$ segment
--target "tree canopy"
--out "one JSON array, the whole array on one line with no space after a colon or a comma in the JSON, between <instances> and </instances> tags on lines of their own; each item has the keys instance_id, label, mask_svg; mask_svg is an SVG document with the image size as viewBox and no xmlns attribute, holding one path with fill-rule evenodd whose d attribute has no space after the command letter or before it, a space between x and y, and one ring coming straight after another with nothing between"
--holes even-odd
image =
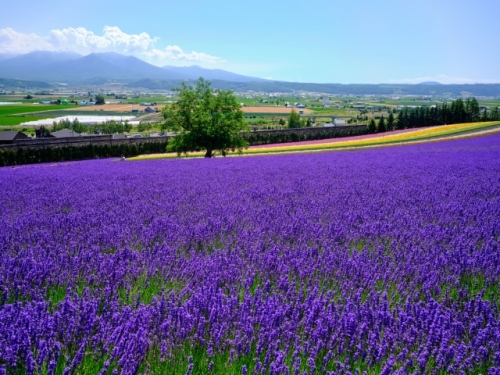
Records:
<instances>
[{"instance_id":1,"label":"tree canopy","mask_svg":"<svg viewBox=\"0 0 500 375\"><path fill-rule=\"evenodd\" d=\"M248 126L244 120L243 114L239 103L231 90L212 89L209 82L201 78L196 81L195 86L188 86L183 82L181 87L173 89L179 93L177 101L165 107L162 112L165 120L162 126L162 130L170 130L179 134L168 142L167 151L173 151L179 154L194 151L206 150L205 157L209 158L220 152L224 157L228 150L237 150L241 152L243 148L248 147L248 143L239 132L248 131Z\"/></svg>"},{"instance_id":2,"label":"tree canopy","mask_svg":"<svg viewBox=\"0 0 500 375\"><path fill-rule=\"evenodd\" d=\"M100 94L96 95L95 99L96 99L95 103L97 104L95 105L104 105L105 103L105 97L102 95L98 95Z\"/></svg>"},{"instance_id":3,"label":"tree canopy","mask_svg":"<svg viewBox=\"0 0 500 375\"><path fill-rule=\"evenodd\" d=\"M450 104L446 104L431 107L403 108L399 113L396 125L397 129L416 128L418 127L462 123L467 123L479 121L497 121L498 117L494 111L490 111L490 115L487 110L485 115L481 116L479 102L474 98L467 98L465 101L460 98Z\"/></svg>"},{"instance_id":4,"label":"tree canopy","mask_svg":"<svg viewBox=\"0 0 500 375\"><path fill-rule=\"evenodd\" d=\"M388 117L387 124L387 130L390 131L394 130L395 124L395 120L392 112L391 111Z\"/></svg>"},{"instance_id":5,"label":"tree canopy","mask_svg":"<svg viewBox=\"0 0 500 375\"><path fill-rule=\"evenodd\" d=\"M387 130L385 122L384 116L381 116L381 117L378 123L377 131L380 132L386 132Z\"/></svg>"},{"instance_id":6,"label":"tree canopy","mask_svg":"<svg viewBox=\"0 0 500 375\"><path fill-rule=\"evenodd\" d=\"M374 119L372 118L369 123L368 126L368 133L375 133L377 130L376 124Z\"/></svg>"},{"instance_id":7,"label":"tree canopy","mask_svg":"<svg viewBox=\"0 0 500 375\"><path fill-rule=\"evenodd\" d=\"M299 114L294 110L296 109L292 109L292 110L290 113L288 121L288 127L291 128L299 128L303 125Z\"/></svg>"}]
</instances>

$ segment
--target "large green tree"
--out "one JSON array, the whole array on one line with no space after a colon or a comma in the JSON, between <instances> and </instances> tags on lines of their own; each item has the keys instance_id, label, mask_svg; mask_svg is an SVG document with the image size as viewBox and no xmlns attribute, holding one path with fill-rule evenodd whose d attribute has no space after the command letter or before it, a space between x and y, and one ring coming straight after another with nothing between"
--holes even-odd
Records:
<instances>
[{"instance_id":1,"label":"large green tree","mask_svg":"<svg viewBox=\"0 0 500 375\"><path fill-rule=\"evenodd\" d=\"M182 87L173 89L178 92L178 100L164 108L162 112L165 120L161 129L179 133L168 142L167 151L177 152L179 155L191 151L206 151L205 157L209 158L220 152L224 157L228 150L236 150L240 152L249 145L240 133L248 130L248 126L244 120L243 114L239 103L231 90L211 89L211 83L201 78L192 86L182 83Z\"/></svg>"}]
</instances>

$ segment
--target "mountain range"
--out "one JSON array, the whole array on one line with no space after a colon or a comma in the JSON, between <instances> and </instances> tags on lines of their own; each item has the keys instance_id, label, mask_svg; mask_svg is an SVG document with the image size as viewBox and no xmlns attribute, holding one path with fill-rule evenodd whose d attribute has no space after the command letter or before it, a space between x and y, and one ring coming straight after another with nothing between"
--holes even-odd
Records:
<instances>
[{"instance_id":1,"label":"mountain range","mask_svg":"<svg viewBox=\"0 0 500 375\"><path fill-rule=\"evenodd\" d=\"M202 77L208 80L216 79L237 82L263 82L267 80L261 78L245 76L218 69L207 69L196 65L184 67L169 66L161 67L155 66L133 56L127 56L112 52L94 53L84 56L71 52L34 51L29 53L16 56L0 55L0 77L12 79L37 80L52 82L79 83L105 83L110 81L129 82L144 79L179 80L190 80Z\"/></svg>"},{"instance_id":2,"label":"mountain range","mask_svg":"<svg viewBox=\"0 0 500 375\"><path fill-rule=\"evenodd\" d=\"M33 87L46 88L51 86L45 82L54 83L85 84L100 85L112 82L127 84L128 88L161 89L169 89L180 86L182 81L191 81L202 77L212 82L212 87L240 92L244 91L283 92L303 91L347 95L449 95L500 96L500 84L463 84L447 85L432 81L423 82L419 84L328 84L272 81L254 77L245 76L218 69L207 69L196 65L184 67L170 66L158 67L132 56L127 56L111 52L90 54L85 56L72 52L35 51L22 55L14 56L0 53L0 90L12 87Z\"/></svg>"}]
</instances>

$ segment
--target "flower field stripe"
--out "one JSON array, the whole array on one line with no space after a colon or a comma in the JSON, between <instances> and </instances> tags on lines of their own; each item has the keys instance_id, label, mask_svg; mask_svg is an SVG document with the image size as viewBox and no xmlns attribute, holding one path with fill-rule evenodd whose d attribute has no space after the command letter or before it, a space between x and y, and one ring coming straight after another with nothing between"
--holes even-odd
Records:
<instances>
[{"instance_id":1,"label":"flower field stripe","mask_svg":"<svg viewBox=\"0 0 500 375\"><path fill-rule=\"evenodd\" d=\"M346 151L235 158L146 160L140 163L122 163L106 159L0 168L0 375L216 374L220 375L477 374L498 374L500 363L500 133L466 139ZM438 133L420 133L416 138Z\"/></svg>"},{"instance_id":2,"label":"flower field stripe","mask_svg":"<svg viewBox=\"0 0 500 375\"><path fill-rule=\"evenodd\" d=\"M312 144L294 145L285 145L254 148L250 148L242 152L243 155L249 155L279 153L302 151L313 151L357 148L396 144L436 139L446 137L450 137L471 132L477 132L489 129L494 129L500 126L500 122L483 122L481 123L472 123L448 125L415 130L407 132L394 134L376 135L370 138L330 142ZM142 155L128 159L132 161L171 158L176 158L178 154L170 153L168 154L162 154ZM201 157L205 154L202 152L193 152L186 155L181 155L181 157ZM229 155L239 155L230 151Z\"/></svg>"},{"instance_id":3,"label":"flower field stripe","mask_svg":"<svg viewBox=\"0 0 500 375\"><path fill-rule=\"evenodd\" d=\"M429 140L446 137L450 137L475 131L480 131L492 128L497 129L500 125L500 123L484 123L474 126L461 126L451 125L445 129L439 129L433 128L394 135L379 136L360 140L346 141L309 145L301 145L261 148L256 150L250 149L243 152L249 154L262 152L283 151L291 151L298 150L305 151L309 150L357 148L372 146L387 145Z\"/></svg>"}]
</instances>

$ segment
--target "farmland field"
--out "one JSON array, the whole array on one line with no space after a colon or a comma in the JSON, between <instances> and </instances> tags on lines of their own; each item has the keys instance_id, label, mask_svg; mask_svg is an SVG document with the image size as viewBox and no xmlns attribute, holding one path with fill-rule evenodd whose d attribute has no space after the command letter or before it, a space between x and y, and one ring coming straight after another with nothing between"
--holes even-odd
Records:
<instances>
[{"instance_id":1,"label":"farmland field","mask_svg":"<svg viewBox=\"0 0 500 375\"><path fill-rule=\"evenodd\" d=\"M259 114L271 113L272 114L290 114L294 109L298 114L299 110L305 111L303 112L305 113L312 113L312 111L308 109L291 108L287 108L283 106L278 107L274 107L268 106L269 107L262 106L260 107L243 107L241 108L244 113Z\"/></svg>"},{"instance_id":2,"label":"farmland field","mask_svg":"<svg viewBox=\"0 0 500 375\"><path fill-rule=\"evenodd\" d=\"M138 104L106 104L104 105L82 106L72 107L71 111L85 112L92 111L96 111L119 112L130 112L134 109L139 109L142 113L147 106L141 106ZM164 105L159 104L151 107L155 108L156 106L160 111Z\"/></svg>"},{"instance_id":3,"label":"farmland field","mask_svg":"<svg viewBox=\"0 0 500 375\"><path fill-rule=\"evenodd\" d=\"M48 117L44 117L28 116L30 117L18 116L0 116L0 126L8 126L17 125L30 121L34 121L44 119Z\"/></svg>"},{"instance_id":4,"label":"farmland field","mask_svg":"<svg viewBox=\"0 0 500 375\"><path fill-rule=\"evenodd\" d=\"M471 139L351 152L233 158L146 161L129 163L101 160L0 168L0 222L0 374L306 374L496 374L500 369L500 134Z\"/></svg>"},{"instance_id":5,"label":"farmland field","mask_svg":"<svg viewBox=\"0 0 500 375\"><path fill-rule=\"evenodd\" d=\"M33 113L49 111L54 110L61 110L73 108L73 106L68 105L64 106L60 105L34 105L30 104L30 105L24 104L26 105L15 105L9 106L11 105L0 106L0 116L13 115Z\"/></svg>"}]
</instances>

